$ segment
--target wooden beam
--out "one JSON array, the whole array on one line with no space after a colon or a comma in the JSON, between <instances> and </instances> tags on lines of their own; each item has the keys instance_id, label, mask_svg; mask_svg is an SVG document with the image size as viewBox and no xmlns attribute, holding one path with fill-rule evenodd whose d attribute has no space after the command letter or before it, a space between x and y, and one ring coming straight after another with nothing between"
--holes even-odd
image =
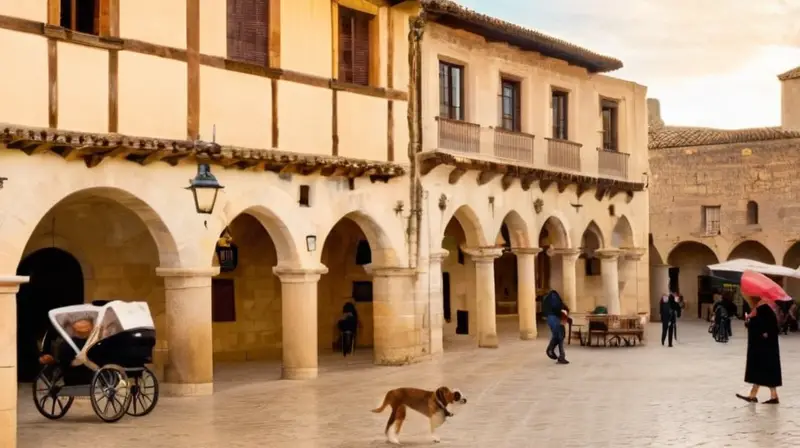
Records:
<instances>
[{"instance_id":1,"label":"wooden beam","mask_svg":"<svg viewBox=\"0 0 800 448\"><path fill-rule=\"evenodd\" d=\"M119 109L118 98L118 81L119 59L118 51L113 50L109 52L109 74L108 99L108 131L111 133L118 133L118 113Z\"/></svg>"},{"instance_id":2,"label":"wooden beam","mask_svg":"<svg viewBox=\"0 0 800 448\"><path fill-rule=\"evenodd\" d=\"M579 183L576 190L576 199L580 199L581 196L590 189L590 185L583 183Z\"/></svg>"},{"instance_id":3,"label":"wooden beam","mask_svg":"<svg viewBox=\"0 0 800 448\"><path fill-rule=\"evenodd\" d=\"M597 201L601 201L603 197L606 193L607 191L606 187L605 187L598 185L596 189L594 194L595 198Z\"/></svg>"},{"instance_id":4,"label":"wooden beam","mask_svg":"<svg viewBox=\"0 0 800 448\"><path fill-rule=\"evenodd\" d=\"M139 163L144 166L160 161L166 157L167 153L160 151L153 151L144 158Z\"/></svg>"},{"instance_id":5,"label":"wooden beam","mask_svg":"<svg viewBox=\"0 0 800 448\"><path fill-rule=\"evenodd\" d=\"M333 156L339 156L339 147L338 124L338 95L335 89L332 92L332 148L331 152Z\"/></svg>"},{"instance_id":6,"label":"wooden beam","mask_svg":"<svg viewBox=\"0 0 800 448\"><path fill-rule=\"evenodd\" d=\"M567 188L569 186L569 182L563 181L558 181L557 184L557 190L559 194L564 192Z\"/></svg>"},{"instance_id":7,"label":"wooden beam","mask_svg":"<svg viewBox=\"0 0 800 448\"><path fill-rule=\"evenodd\" d=\"M448 179L449 184L454 185L458 183L458 182L461 178L466 173L466 169L456 167L453 171L450 172Z\"/></svg>"},{"instance_id":8,"label":"wooden beam","mask_svg":"<svg viewBox=\"0 0 800 448\"><path fill-rule=\"evenodd\" d=\"M552 180L543 179L539 179L539 187L543 194L544 194L553 182Z\"/></svg>"},{"instance_id":9,"label":"wooden beam","mask_svg":"<svg viewBox=\"0 0 800 448\"><path fill-rule=\"evenodd\" d=\"M278 95L279 94L278 87L278 79L272 79L271 82L271 137L272 150L279 148L279 118Z\"/></svg>"},{"instance_id":10,"label":"wooden beam","mask_svg":"<svg viewBox=\"0 0 800 448\"><path fill-rule=\"evenodd\" d=\"M424 176L430 173L434 169L440 165L441 161L435 158L429 158L421 161L420 166L420 176Z\"/></svg>"},{"instance_id":11,"label":"wooden beam","mask_svg":"<svg viewBox=\"0 0 800 448\"><path fill-rule=\"evenodd\" d=\"M379 7L376 5L365 0L335 0L339 5L347 8L373 15L377 15L379 12Z\"/></svg>"},{"instance_id":12,"label":"wooden beam","mask_svg":"<svg viewBox=\"0 0 800 448\"><path fill-rule=\"evenodd\" d=\"M187 0L186 30L187 48L186 52L187 58L187 138L193 141L199 139L200 121L200 57L199 53L200 47L200 0Z\"/></svg>"},{"instance_id":13,"label":"wooden beam","mask_svg":"<svg viewBox=\"0 0 800 448\"><path fill-rule=\"evenodd\" d=\"M58 60L57 41L49 38L47 42L48 54L48 73L49 93L48 126L53 129L58 128Z\"/></svg>"},{"instance_id":14,"label":"wooden beam","mask_svg":"<svg viewBox=\"0 0 800 448\"><path fill-rule=\"evenodd\" d=\"M511 186L515 177L512 173L507 173L502 177L501 181L501 185L504 191L507 191Z\"/></svg>"},{"instance_id":15,"label":"wooden beam","mask_svg":"<svg viewBox=\"0 0 800 448\"><path fill-rule=\"evenodd\" d=\"M61 155L65 160L69 161L73 161L78 159L86 155L88 151L88 147L72 146L65 149Z\"/></svg>"},{"instance_id":16,"label":"wooden beam","mask_svg":"<svg viewBox=\"0 0 800 448\"><path fill-rule=\"evenodd\" d=\"M130 147L118 146L112 149L107 153L104 156L108 158L124 158L131 154L134 151Z\"/></svg>"},{"instance_id":17,"label":"wooden beam","mask_svg":"<svg viewBox=\"0 0 800 448\"><path fill-rule=\"evenodd\" d=\"M268 41L269 59L268 63L269 67L275 69L280 68L281 64L281 0L269 0L268 9Z\"/></svg>"},{"instance_id":18,"label":"wooden beam","mask_svg":"<svg viewBox=\"0 0 800 448\"><path fill-rule=\"evenodd\" d=\"M477 179L477 184L480 186L484 185L490 182L494 179L499 175L499 173L492 171L481 171Z\"/></svg>"},{"instance_id":19,"label":"wooden beam","mask_svg":"<svg viewBox=\"0 0 800 448\"><path fill-rule=\"evenodd\" d=\"M336 81L339 77L339 4L335 1L331 1L331 28L332 32L331 41L331 53L332 57L331 78Z\"/></svg>"},{"instance_id":20,"label":"wooden beam","mask_svg":"<svg viewBox=\"0 0 800 448\"><path fill-rule=\"evenodd\" d=\"M625 191L626 195L626 203L630 203L633 200L634 196L634 192L630 190L626 190L628 191Z\"/></svg>"},{"instance_id":21,"label":"wooden beam","mask_svg":"<svg viewBox=\"0 0 800 448\"><path fill-rule=\"evenodd\" d=\"M520 181L521 188L525 191L529 191L533 182L534 182L535 178L536 177L532 174L528 174L528 175L523 176L521 180Z\"/></svg>"}]
</instances>

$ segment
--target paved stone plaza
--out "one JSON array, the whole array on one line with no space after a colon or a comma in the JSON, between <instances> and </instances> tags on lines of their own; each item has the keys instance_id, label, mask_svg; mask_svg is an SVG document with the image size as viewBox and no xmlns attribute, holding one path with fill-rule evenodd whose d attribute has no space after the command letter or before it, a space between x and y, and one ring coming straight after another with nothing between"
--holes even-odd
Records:
<instances>
[{"instance_id":1,"label":"paved stone plaza","mask_svg":"<svg viewBox=\"0 0 800 448\"><path fill-rule=\"evenodd\" d=\"M681 342L669 351L658 343L659 323L648 327L649 346L634 348L568 348L571 365L559 366L544 357L545 331L535 343L515 340L509 328L498 350L472 349L462 344L451 344L442 360L401 368L371 367L367 352L354 358L323 357L319 380L309 382L277 381L279 369L277 365L253 363L218 367L214 397L176 399L163 397L153 414L139 419L127 417L117 424L104 424L94 415L88 402L77 402L62 421L50 421L38 415L32 403L28 386L20 392L19 441L20 448L97 446L132 447L240 447L299 448L330 447L353 448L386 446L382 431L389 413L376 415L369 412L388 389L407 385L432 389L442 384L462 389L470 402L438 431L443 446L458 447L686 447L699 446L720 447L781 446L800 441L800 382L794 381L800 368L800 334L782 337L783 374L787 387L781 389L781 406L749 405L734 398L734 393L746 390L743 379L745 344L741 323L737 322L734 337L728 345L714 343L704 323L681 322ZM411 413L399 439L407 446L430 446L426 419Z\"/></svg>"}]
</instances>

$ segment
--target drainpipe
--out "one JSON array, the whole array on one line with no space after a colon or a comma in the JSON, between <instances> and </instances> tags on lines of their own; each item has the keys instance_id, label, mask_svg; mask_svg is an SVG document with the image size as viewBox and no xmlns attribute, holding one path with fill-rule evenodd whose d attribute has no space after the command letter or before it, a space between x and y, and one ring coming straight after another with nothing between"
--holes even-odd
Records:
<instances>
[{"instance_id":1,"label":"drainpipe","mask_svg":"<svg viewBox=\"0 0 800 448\"><path fill-rule=\"evenodd\" d=\"M410 79L409 86L408 124L409 134L408 155L410 163L410 175L409 196L410 208L409 221L407 227L407 234L409 245L409 267L416 268L418 264L420 252L418 246L421 234L422 204L422 187L418 171L417 154L421 152L422 144L421 108L422 56L420 48L425 24L424 12L419 15L409 19L410 29L408 36L409 50L408 58Z\"/></svg>"}]
</instances>

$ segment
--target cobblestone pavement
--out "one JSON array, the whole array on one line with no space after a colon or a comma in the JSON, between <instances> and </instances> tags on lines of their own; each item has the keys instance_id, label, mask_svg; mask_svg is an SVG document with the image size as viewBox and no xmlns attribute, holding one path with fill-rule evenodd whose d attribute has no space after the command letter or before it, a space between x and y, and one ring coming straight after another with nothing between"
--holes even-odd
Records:
<instances>
[{"instance_id":1,"label":"cobblestone pavement","mask_svg":"<svg viewBox=\"0 0 800 448\"><path fill-rule=\"evenodd\" d=\"M689 447L698 446L719 447L784 446L800 442L800 387L795 379L800 371L800 333L782 337L783 375L787 386L780 389L782 405L746 404L733 395L746 390L743 380L745 344L741 323L736 322L734 338L726 345L715 343L701 322L680 322L681 341L671 350L659 344L660 323L648 326L648 346L633 348L586 348L568 345L569 366L556 365L545 357L546 330L537 341L515 341L512 327L505 332L499 349L473 349L463 343L451 343L443 359L401 368L373 367L365 351L354 358L323 357L320 379L309 382L276 381L279 369L273 364L253 363L218 367L215 396L192 398L163 398L152 415L138 419L129 416L115 424L103 424L93 413L88 402L77 402L62 421L50 421L36 414L28 387L20 391L19 447L185 447L354 448L387 446L382 431L389 413L378 415L369 412L391 387L413 386L431 389L443 384L462 389L470 401L438 431L444 447ZM410 413L399 439L407 446L431 446L426 419Z\"/></svg>"}]
</instances>

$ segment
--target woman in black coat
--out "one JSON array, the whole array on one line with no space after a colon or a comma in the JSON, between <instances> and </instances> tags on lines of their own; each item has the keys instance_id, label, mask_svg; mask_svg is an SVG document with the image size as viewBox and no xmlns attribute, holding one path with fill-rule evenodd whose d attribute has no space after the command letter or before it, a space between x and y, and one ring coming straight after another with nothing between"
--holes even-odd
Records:
<instances>
[{"instance_id":1,"label":"woman in black coat","mask_svg":"<svg viewBox=\"0 0 800 448\"><path fill-rule=\"evenodd\" d=\"M750 301L757 304L746 322L748 334L748 343L746 363L745 382L753 385L748 396L736 394L738 398L752 403L757 402L757 394L760 386L769 387L771 398L764 404L778 404L777 387L782 386L782 379L778 336L780 332L777 315L772 304L753 296Z\"/></svg>"}]
</instances>

